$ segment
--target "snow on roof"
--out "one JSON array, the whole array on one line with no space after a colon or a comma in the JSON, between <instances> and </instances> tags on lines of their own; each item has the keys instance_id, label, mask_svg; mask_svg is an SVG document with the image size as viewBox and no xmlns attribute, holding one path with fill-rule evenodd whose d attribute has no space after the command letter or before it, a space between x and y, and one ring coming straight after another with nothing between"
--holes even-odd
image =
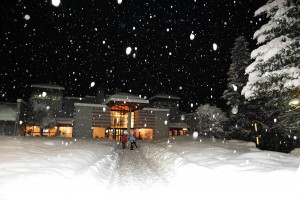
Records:
<instances>
[{"instance_id":1,"label":"snow on roof","mask_svg":"<svg viewBox=\"0 0 300 200\"><path fill-rule=\"evenodd\" d=\"M103 103L104 104L106 104L112 101L122 102L139 103L144 104L148 104L149 102L149 101L138 96L127 93L118 93L113 95L112 95L106 99Z\"/></svg>"},{"instance_id":2,"label":"snow on roof","mask_svg":"<svg viewBox=\"0 0 300 200\"><path fill-rule=\"evenodd\" d=\"M142 110L146 110L155 111L164 111L169 112L170 110L171 109L157 108L153 108L145 107L147 108L143 108Z\"/></svg>"},{"instance_id":3,"label":"snow on roof","mask_svg":"<svg viewBox=\"0 0 300 200\"><path fill-rule=\"evenodd\" d=\"M158 94L153 96L148 100L152 100L157 98L168 99L173 99L180 100L180 98L176 96L172 95L164 94Z\"/></svg>"},{"instance_id":4,"label":"snow on roof","mask_svg":"<svg viewBox=\"0 0 300 200\"><path fill-rule=\"evenodd\" d=\"M75 97L68 96L64 97L64 99L69 100L81 100L79 101L84 100L85 100L85 97Z\"/></svg>"},{"instance_id":5,"label":"snow on roof","mask_svg":"<svg viewBox=\"0 0 300 200\"><path fill-rule=\"evenodd\" d=\"M65 90L65 88L63 87L51 84L35 84L31 85L31 87L36 88L41 88L50 89Z\"/></svg>"},{"instance_id":6,"label":"snow on roof","mask_svg":"<svg viewBox=\"0 0 300 200\"><path fill-rule=\"evenodd\" d=\"M105 107L106 109L107 106L102 104L98 104L84 103L74 103L74 106L91 107Z\"/></svg>"}]
</instances>

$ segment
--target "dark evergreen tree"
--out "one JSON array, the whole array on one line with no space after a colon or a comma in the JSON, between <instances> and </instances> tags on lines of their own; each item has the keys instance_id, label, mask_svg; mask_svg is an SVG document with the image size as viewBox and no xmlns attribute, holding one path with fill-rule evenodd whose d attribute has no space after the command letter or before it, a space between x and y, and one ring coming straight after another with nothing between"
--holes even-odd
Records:
<instances>
[{"instance_id":1,"label":"dark evergreen tree","mask_svg":"<svg viewBox=\"0 0 300 200\"><path fill-rule=\"evenodd\" d=\"M227 114L228 116L228 128L229 134L232 138L248 140L251 133L251 123L246 116L247 114L247 110L246 108L248 104L243 95L241 95L242 88L246 85L247 81L247 75L245 75L245 71L246 67L250 64L250 53L248 47L248 43L244 37L240 35L235 41L234 46L231 51L231 58L232 62L229 69L228 74L227 72L228 77L228 81L227 88L224 92L222 98L225 99L228 106Z\"/></svg>"}]
</instances>

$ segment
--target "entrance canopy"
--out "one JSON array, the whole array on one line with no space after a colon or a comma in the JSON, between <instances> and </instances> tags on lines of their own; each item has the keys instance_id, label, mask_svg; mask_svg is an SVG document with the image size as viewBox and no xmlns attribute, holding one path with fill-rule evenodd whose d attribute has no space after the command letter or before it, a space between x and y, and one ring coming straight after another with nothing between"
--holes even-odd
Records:
<instances>
[{"instance_id":1,"label":"entrance canopy","mask_svg":"<svg viewBox=\"0 0 300 200\"><path fill-rule=\"evenodd\" d=\"M110 107L112 107L112 110L119 110L134 111L142 109L144 107L149 104L149 101L138 96L126 93L118 93L113 95L112 95L106 99L103 103Z\"/></svg>"}]
</instances>

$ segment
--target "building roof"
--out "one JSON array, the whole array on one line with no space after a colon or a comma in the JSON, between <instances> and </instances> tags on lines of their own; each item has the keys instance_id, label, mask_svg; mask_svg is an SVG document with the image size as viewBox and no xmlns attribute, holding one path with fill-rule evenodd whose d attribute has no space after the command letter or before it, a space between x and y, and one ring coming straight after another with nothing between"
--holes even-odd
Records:
<instances>
[{"instance_id":1,"label":"building roof","mask_svg":"<svg viewBox=\"0 0 300 200\"><path fill-rule=\"evenodd\" d=\"M149 104L149 101L138 96L132 94L126 93L118 93L108 97L103 103L104 104L113 107L111 106L124 107L128 107L126 108L132 111L140 109Z\"/></svg>"}]
</instances>

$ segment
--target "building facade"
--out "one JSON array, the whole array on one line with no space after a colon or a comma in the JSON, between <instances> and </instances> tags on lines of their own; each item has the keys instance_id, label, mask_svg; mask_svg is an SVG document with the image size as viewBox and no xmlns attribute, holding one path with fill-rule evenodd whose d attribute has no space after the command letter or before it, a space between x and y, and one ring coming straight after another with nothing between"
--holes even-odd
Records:
<instances>
[{"instance_id":1,"label":"building facade","mask_svg":"<svg viewBox=\"0 0 300 200\"><path fill-rule=\"evenodd\" d=\"M22 100L18 100L16 104L0 104L0 109L5 107L11 110L12 116L1 116L1 109L0 112L0 129L3 134L8 135L65 137L106 138L120 140L123 134L134 133L138 139L143 139L147 140L163 138L172 135L182 135L188 133L188 124L178 116L182 116L182 113L178 110L179 101L178 97L167 95L158 95L154 96L148 100L132 94L119 92L112 95L105 95L104 90L99 89L95 96L87 96L83 98L78 97L64 97L65 88L59 86L47 84L37 84L32 86L32 93L28 104Z\"/></svg>"}]
</instances>

